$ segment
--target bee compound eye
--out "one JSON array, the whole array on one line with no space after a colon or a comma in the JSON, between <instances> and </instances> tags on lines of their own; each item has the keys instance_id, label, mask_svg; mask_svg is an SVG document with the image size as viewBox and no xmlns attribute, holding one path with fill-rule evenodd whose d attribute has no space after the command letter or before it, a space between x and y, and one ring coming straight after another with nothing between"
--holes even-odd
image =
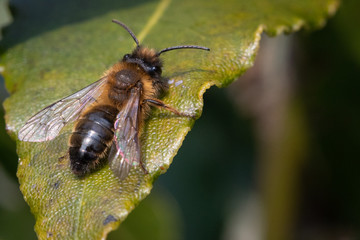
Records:
<instances>
[{"instance_id":1,"label":"bee compound eye","mask_svg":"<svg viewBox=\"0 0 360 240\"><path fill-rule=\"evenodd\" d=\"M125 54L123 58L124 61L128 60L130 58L130 54Z\"/></svg>"},{"instance_id":2,"label":"bee compound eye","mask_svg":"<svg viewBox=\"0 0 360 240\"><path fill-rule=\"evenodd\" d=\"M162 71L161 68L157 66L153 66L151 70L154 72L159 73L163 72Z\"/></svg>"},{"instance_id":3,"label":"bee compound eye","mask_svg":"<svg viewBox=\"0 0 360 240\"><path fill-rule=\"evenodd\" d=\"M150 75L154 76L160 73L161 75L161 71L159 67L155 66L151 66L148 71L148 72Z\"/></svg>"}]
</instances>

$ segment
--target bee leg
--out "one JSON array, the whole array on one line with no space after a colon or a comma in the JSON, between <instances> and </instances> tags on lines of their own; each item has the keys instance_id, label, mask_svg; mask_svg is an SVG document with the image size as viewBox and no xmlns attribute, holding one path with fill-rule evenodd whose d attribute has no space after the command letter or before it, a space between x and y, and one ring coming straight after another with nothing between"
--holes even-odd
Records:
<instances>
[{"instance_id":1,"label":"bee leg","mask_svg":"<svg viewBox=\"0 0 360 240\"><path fill-rule=\"evenodd\" d=\"M67 158L69 156L69 152L67 151L68 152L64 155L58 158L58 162L60 163L64 161L63 160Z\"/></svg>"},{"instance_id":2,"label":"bee leg","mask_svg":"<svg viewBox=\"0 0 360 240\"><path fill-rule=\"evenodd\" d=\"M183 113L182 113L178 111L172 107L166 104L162 101L158 99L151 98L149 99L145 99L144 98L143 103L148 103L153 106L166 109L166 110L170 111L179 116L181 116L195 118L195 116L189 114Z\"/></svg>"},{"instance_id":3,"label":"bee leg","mask_svg":"<svg viewBox=\"0 0 360 240\"><path fill-rule=\"evenodd\" d=\"M146 168L144 163L141 161L140 162L140 166L141 168L144 172L144 174L148 174L149 173Z\"/></svg>"},{"instance_id":4,"label":"bee leg","mask_svg":"<svg viewBox=\"0 0 360 240\"><path fill-rule=\"evenodd\" d=\"M69 152L67 151L68 152L64 155L58 158L58 163L56 164L56 168L59 169L63 169L67 167L67 164L66 159L69 159Z\"/></svg>"}]
</instances>

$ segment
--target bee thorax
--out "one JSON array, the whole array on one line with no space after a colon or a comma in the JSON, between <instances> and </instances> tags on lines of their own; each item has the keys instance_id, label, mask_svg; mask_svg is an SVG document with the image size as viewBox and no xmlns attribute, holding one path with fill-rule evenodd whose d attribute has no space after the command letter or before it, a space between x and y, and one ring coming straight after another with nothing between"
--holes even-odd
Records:
<instances>
[{"instance_id":1,"label":"bee thorax","mask_svg":"<svg viewBox=\"0 0 360 240\"><path fill-rule=\"evenodd\" d=\"M123 89L127 89L134 85L140 80L141 76L134 71L128 69L124 69L116 73L115 74L114 78L115 76L114 88Z\"/></svg>"}]
</instances>

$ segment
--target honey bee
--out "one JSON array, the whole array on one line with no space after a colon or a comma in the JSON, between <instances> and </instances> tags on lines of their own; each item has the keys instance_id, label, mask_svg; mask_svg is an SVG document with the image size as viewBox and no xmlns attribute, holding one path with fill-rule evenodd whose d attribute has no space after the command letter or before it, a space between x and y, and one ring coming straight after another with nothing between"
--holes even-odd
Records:
<instances>
[{"instance_id":1,"label":"honey bee","mask_svg":"<svg viewBox=\"0 0 360 240\"><path fill-rule=\"evenodd\" d=\"M187 116L157 98L168 89L167 79L162 76L162 62L159 55L172 50L190 48L210 51L210 49L202 46L188 45L170 47L159 51L141 46L134 33L123 23L117 20L111 20L125 29L135 41L136 47L131 54L124 55L122 59L105 72L99 80L73 94L62 99L46 107L28 120L18 133L18 137L20 141L37 142L49 141L55 138L66 124L75 121L73 131L70 137L68 153L72 172L76 175L81 177L93 171L101 160L107 155L110 167L116 176L121 180L126 178L132 166L140 165L146 174L147 171L141 160L141 154L139 137L144 121L149 114L151 106L162 108L181 116Z\"/></svg>"}]
</instances>

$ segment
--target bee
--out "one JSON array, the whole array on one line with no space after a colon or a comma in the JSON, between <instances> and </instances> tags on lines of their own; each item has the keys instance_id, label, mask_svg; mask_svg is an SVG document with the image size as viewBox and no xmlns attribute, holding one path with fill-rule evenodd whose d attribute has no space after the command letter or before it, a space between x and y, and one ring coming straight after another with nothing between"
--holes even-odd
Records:
<instances>
[{"instance_id":1,"label":"bee","mask_svg":"<svg viewBox=\"0 0 360 240\"><path fill-rule=\"evenodd\" d=\"M165 52L178 49L197 49L210 51L209 48L193 45L173 46L158 51L140 45L134 33L123 23L117 20L111 20L125 29L131 36L136 43L136 47L131 54L125 54L122 59L105 72L99 80L71 95L59 100L43 109L28 120L18 133L19 141L38 142L49 141L55 138L64 126L71 122L75 122L73 130L69 140L69 146L68 153L71 169L74 174L81 177L91 172L97 168L99 161L107 156L110 168L121 181L126 178L132 166L140 165L146 174L147 172L141 160L141 154L139 137L145 120L149 114L151 106L165 109L181 116L189 116L180 112L158 99L162 93L168 91L168 83L166 78L162 77L162 62L159 56Z\"/></svg>"}]
</instances>

